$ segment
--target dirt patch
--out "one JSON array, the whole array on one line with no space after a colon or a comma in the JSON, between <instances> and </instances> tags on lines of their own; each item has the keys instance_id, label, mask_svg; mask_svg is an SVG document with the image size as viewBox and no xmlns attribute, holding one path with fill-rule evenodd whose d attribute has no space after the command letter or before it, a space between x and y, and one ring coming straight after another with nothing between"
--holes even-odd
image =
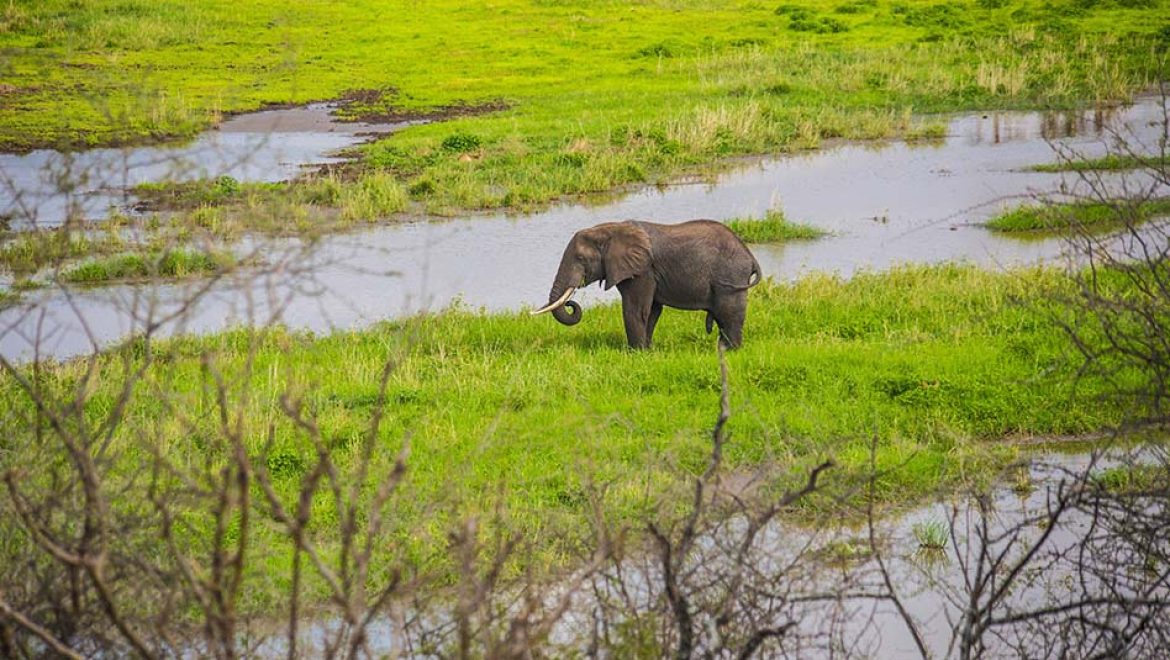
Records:
<instances>
[{"instance_id":1,"label":"dirt patch","mask_svg":"<svg viewBox=\"0 0 1170 660\"><path fill-rule=\"evenodd\" d=\"M401 92L396 88L392 86L381 89L353 89L344 91L336 101L345 104L350 104L354 103L370 105L384 103L387 97L397 97Z\"/></svg>"},{"instance_id":2,"label":"dirt patch","mask_svg":"<svg viewBox=\"0 0 1170 660\"><path fill-rule=\"evenodd\" d=\"M353 89L345 91L335 98L295 103L272 102L262 104L259 109L224 112L221 120L231 120L272 111L287 110L300 110L317 107L326 108L329 121L347 124L365 124L372 127L380 125L439 121L460 117L476 116L509 109L514 105L502 99L475 103L464 101L427 108L409 109L396 106L395 100L400 96L399 90L393 86L380 89ZM378 131L371 131L372 136Z\"/></svg>"},{"instance_id":3,"label":"dirt patch","mask_svg":"<svg viewBox=\"0 0 1170 660\"><path fill-rule=\"evenodd\" d=\"M439 121L459 117L480 115L509 109L512 105L501 99L477 103L462 101L451 104L422 109L407 109L395 106L394 100L400 95L396 88L390 87L383 89L363 89L347 90L336 101L339 107L335 114L339 121L372 124L380 124L425 121Z\"/></svg>"},{"instance_id":4,"label":"dirt patch","mask_svg":"<svg viewBox=\"0 0 1170 660\"><path fill-rule=\"evenodd\" d=\"M359 117L358 121L369 123L411 121L417 120L438 121L460 117L475 116L511 109L512 105L506 101L498 99L491 101L475 104L465 102L437 107L425 110L393 110L378 114Z\"/></svg>"}]
</instances>

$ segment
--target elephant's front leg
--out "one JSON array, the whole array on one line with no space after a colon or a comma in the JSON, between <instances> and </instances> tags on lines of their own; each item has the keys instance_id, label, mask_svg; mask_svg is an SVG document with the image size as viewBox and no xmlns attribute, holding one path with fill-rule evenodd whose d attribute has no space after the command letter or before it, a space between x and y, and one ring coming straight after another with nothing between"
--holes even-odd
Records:
<instances>
[{"instance_id":1,"label":"elephant's front leg","mask_svg":"<svg viewBox=\"0 0 1170 660\"><path fill-rule=\"evenodd\" d=\"M650 333L649 324L654 297L655 282L650 274L645 274L619 283L618 288L622 297L623 317L628 343L631 348L650 348Z\"/></svg>"}]
</instances>

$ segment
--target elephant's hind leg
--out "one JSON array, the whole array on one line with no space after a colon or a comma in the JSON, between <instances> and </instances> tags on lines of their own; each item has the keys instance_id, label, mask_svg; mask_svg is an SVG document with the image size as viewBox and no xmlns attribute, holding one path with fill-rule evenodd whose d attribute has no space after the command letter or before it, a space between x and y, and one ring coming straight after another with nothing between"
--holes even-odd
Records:
<instances>
[{"instance_id":1,"label":"elephant's hind leg","mask_svg":"<svg viewBox=\"0 0 1170 660\"><path fill-rule=\"evenodd\" d=\"M711 313L719 327L720 333L720 343L725 347L734 349L740 347L742 343L742 330L746 315L746 292L741 291L735 293L721 296L716 302L715 308Z\"/></svg>"},{"instance_id":2,"label":"elephant's hind leg","mask_svg":"<svg viewBox=\"0 0 1170 660\"><path fill-rule=\"evenodd\" d=\"M647 346L652 345L655 329L663 308L662 303L654 301L651 306L647 322L646 331Z\"/></svg>"}]
</instances>

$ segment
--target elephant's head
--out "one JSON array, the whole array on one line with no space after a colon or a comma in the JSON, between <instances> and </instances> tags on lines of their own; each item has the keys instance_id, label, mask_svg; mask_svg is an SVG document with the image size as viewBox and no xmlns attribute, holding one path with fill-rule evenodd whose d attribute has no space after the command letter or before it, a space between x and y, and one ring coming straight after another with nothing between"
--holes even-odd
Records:
<instances>
[{"instance_id":1,"label":"elephant's head","mask_svg":"<svg viewBox=\"0 0 1170 660\"><path fill-rule=\"evenodd\" d=\"M566 247L549 295L549 304L531 313L539 314L551 311L558 321L567 326L579 323L581 316L580 306L570 299L576 289L604 279L606 289L647 271L651 261L650 239L646 232L631 222L603 223L577 232Z\"/></svg>"}]
</instances>

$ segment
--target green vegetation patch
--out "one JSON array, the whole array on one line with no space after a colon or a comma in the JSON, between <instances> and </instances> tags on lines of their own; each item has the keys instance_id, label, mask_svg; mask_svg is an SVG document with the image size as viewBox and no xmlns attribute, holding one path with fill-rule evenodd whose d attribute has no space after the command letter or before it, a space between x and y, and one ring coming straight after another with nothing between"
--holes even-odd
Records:
<instances>
[{"instance_id":1,"label":"green vegetation patch","mask_svg":"<svg viewBox=\"0 0 1170 660\"><path fill-rule=\"evenodd\" d=\"M782 211L776 210L769 210L763 219L751 218L739 218L726 221L727 226L746 243L766 243L814 239L825 236L827 232L807 224L790 222L784 215Z\"/></svg>"},{"instance_id":2,"label":"green vegetation patch","mask_svg":"<svg viewBox=\"0 0 1170 660\"><path fill-rule=\"evenodd\" d=\"M1166 157L1153 155L1147 156L1141 156L1129 154L1111 154L1100 158L1080 160L1068 160L1056 163L1035 165L1028 170L1039 172L1092 171L1112 171L1142 169L1154 169L1165 168L1170 162Z\"/></svg>"},{"instance_id":3,"label":"green vegetation patch","mask_svg":"<svg viewBox=\"0 0 1170 660\"><path fill-rule=\"evenodd\" d=\"M31 275L42 269L87 256L105 254L126 248L127 242L114 231L89 234L75 231L50 229L12 233L0 243L0 270L19 276Z\"/></svg>"},{"instance_id":4,"label":"green vegetation patch","mask_svg":"<svg viewBox=\"0 0 1170 660\"><path fill-rule=\"evenodd\" d=\"M64 270L60 275L60 281L85 284L154 279L177 279L200 276L219 272L233 265L234 259L230 253L214 253L185 249L177 249L160 252L134 253L121 254L90 260Z\"/></svg>"},{"instance_id":5,"label":"green vegetation patch","mask_svg":"<svg viewBox=\"0 0 1170 660\"><path fill-rule=\"evenodd\" d=\"M250 194L256 194L260 192L281 190L283 186L278 183L242 183L230 176L225 175L213 179L179 182L166 181L140 183L131 190L140 202L140 208L155 210L168 210L193 208L204 205L217 205L239 200Z\"/></svg>"},{"instance_id":6,"label":"green vegetation patch","mask_svg":"<svg viewBox=\"0 0 1170 660\"><path fill-rule=\"evenodd\" d=\"M1006 212L988 221L985 226L994 231L1009 233L1037 232L1057 233L1075 229L1085 229L1093 231L1106 231L1147 221L1153 218L1170 214L1170 197L1135 202L1120 200L1110 203L1094 202L1053 203L1040 206L1024 206Z\"/></svg>"},{"instance_id":7,"label":"green vegetation patch","mask_svg":"<svg viewBox=\"0 0 1170 660\"><path fill-rule=\"evenodd\" d=\"M948 524L941 520L929 520L913 524L912 532L920 548L932 550L941 550L946 547L950 538L950 529Z\"/></svg>"},{"instance_id":8,"label":"green vegetation patch","mask_svg":"<svg viewBox=\"0 0 1170 660\"><path fill-rule=\"evenodd\" d=\"M1170 478L1167 465L1122 465L1104 470L1093 478L1094 482L1103 489L1120 494L1131 494L1161 490L1166 488Z\"/></svg>"}]
</instances>

